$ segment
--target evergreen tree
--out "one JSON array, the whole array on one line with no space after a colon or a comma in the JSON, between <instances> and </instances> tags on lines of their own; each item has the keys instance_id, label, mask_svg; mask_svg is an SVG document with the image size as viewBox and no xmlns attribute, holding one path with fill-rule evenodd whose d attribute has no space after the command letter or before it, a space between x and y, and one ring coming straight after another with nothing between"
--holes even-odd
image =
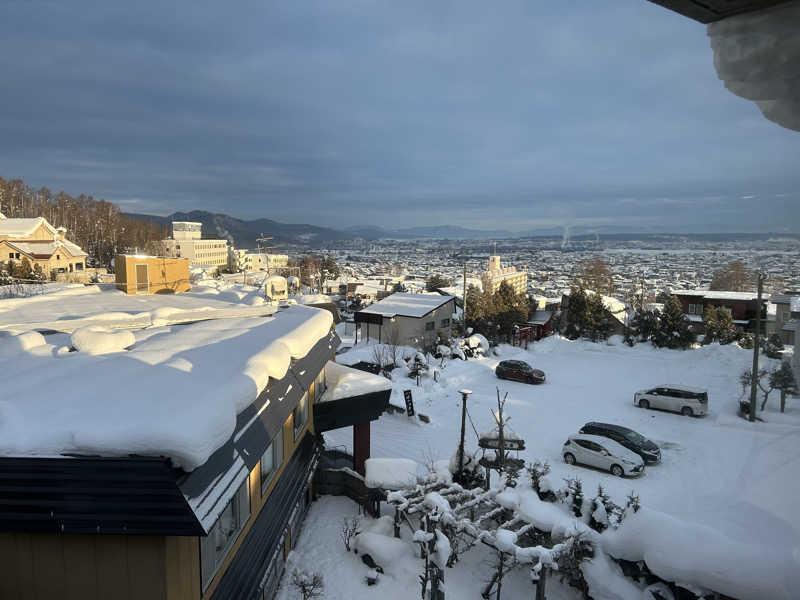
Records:
<instances>
[{"instance_id":1,"label":"evergreen tree","mask_svg":"<svg viewBox=\"0 0 800 600\"><path fill-rule=\"evenodd\" d=\"M717 336L719 343L725 345L734 342L738 337L739 333L733 321L731 312L728 308L722 307L716 307Z\"/></svg>"},{"instance_id":2,"label":"evergreen tree","mask_svg":"<svg viewBox=\"0 0 800 600\"><path fill-rule=\"evenodd\" d=\"M438 274L435 274L430 276L426 282L426 291L434 291L439 288L451 286L451 280L442 276Z\"/></svg>"},{"instance_id":3,"label":"evergreen tree","mask_svg":"<svg viewBox=\"0 0 800 600\"><path fill-rule=\"evenodd\" d=\"M659 327L654 337L653 341L656 346L677 349L685 349L690 347L696 340L696 335L692 329L689 321L685 318L680 301L674 296L670 296L666 303L660 317Z\"/></svg>"},{"instance_id":4,"label":"evergreen tree","mask_svg":"<svg viewBox=\"0 0 800 600\"><path fill-rule=\"evenodd\" d=\"M786 394L798 395L798 390L797 381L794 373L789 363L783 360L780 367L770 374L770 386L775 389L779 390L781 395L780 404L781 413L785 411Z\"/></svg>"},{"instance_id":5,"label":"evergreen tree","mask_svg":"<svg viewBox=\"0 0 800 600\"><path fill-rule=\"evenodd\" d=\"M515 324L527 321L529 309L527 297L523 294L517 294L507 281L503 281L494 295L493 300L495 321L499 328L499 333L503 335L508 339L512 332Z\"/></svg>"},{"instance_id":6,"label":"evergreen tree","mask_svg":"<svg viewBox=\"0 0 800 600\"><path fill-rule=\"evenodd\" d=\"M407 292L407 290L405 286L404 286L402 282L397 282L393 285L392 289L392 293L403 293Z\"/></svg>"},{"instance_id":7,"label":"evergreen tree","mask_svg":"<svg viewBox=\"0 0 800 600\"><path fill-rule=\"evenodd\" d=\"M587 299L587 295L583 288L579 286L573 286L570 291L567 308L567 317L565 327L565 335L570 339L577 339L582 335L585 328L585 322Z\"/></svg>"},{"instance_id":8,"label":"evergreen tree","mask_svg":"<svg viewBox=\"0 0 800 600\"><path fill-rule=\"evenodd\" d=\"M717 313L716 309L713 305L707 304L704 309L703 320L705 331L703 342L704 345L710 344L718 339L718 330Z\"/></svg>"},{"instance_id":9,"label":"evergreen tree","mask_svg":"<svg viewBox=\"0 0 800 600\"><path fill-rule=\"evenodd\" d=\"M23 257L21 261L14 266L13 276L18 279L31 279L32 268L30 263L26 257Z\"/></svg>"},{"instance_id":10,"label":"evergreen tree","mask_svg":"<svg viewBox=\"0 0 800 600\"><path fill-rule=\"evenodd\" d=\"M586 294L586 299L584 323L584 335L594 342L607 339L613 330L613 325L609 314L604 304L601 294Z\"/></svg>"},{"instance_id":11,"label":"evergreen tree","mask_svg":"<svg viewBox=\"0 0 800 600\"><path fill-rule=\"evenodd\" d=\"M658 330L660 313L656 310L646 310L637 313L630 324L634 334L638 337L640 341L649 341L654 337Z\"/></svg>"}]
</instances>

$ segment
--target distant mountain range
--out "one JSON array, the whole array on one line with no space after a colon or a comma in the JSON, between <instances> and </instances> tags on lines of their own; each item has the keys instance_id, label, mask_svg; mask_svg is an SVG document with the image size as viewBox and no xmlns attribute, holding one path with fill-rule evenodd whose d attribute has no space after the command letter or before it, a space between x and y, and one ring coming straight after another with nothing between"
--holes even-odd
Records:
<instances>
[{"instance_id":1,"label":"distant mountain range","mask_svg":"<svg viewBox=\"0 0 800 600\"><path fill-rule=\"evenodd\" d=\"M165 217L145 214L128 213L129 216L167 226L173 221L192 221L202 223L204 234L232 240L237 248L254 248L258 245L257 238L263 236L272 238L272 243L279 245L293 244L313 246L320 246L331 242L360 239L369 240L396 239L471 239L475 240L527 238L564 238L565 227L552 227L523 232L512 232L505 230L480 230L451 225L446 225L388 229L376 226L352 226L343 230L306 224L288 224L266 219L244 220L219 213L195 210L190 212L177 212ZM678 236L697 239L716 240L747 239L769 239L772 235L798 239L798 234L742 233L677 233L650 231L645 232L623 227L569 227L568 239L575 241L592 239L601 236L606 239L626 240L641 239L659 239Z\"/></svg>"}]
</instances>

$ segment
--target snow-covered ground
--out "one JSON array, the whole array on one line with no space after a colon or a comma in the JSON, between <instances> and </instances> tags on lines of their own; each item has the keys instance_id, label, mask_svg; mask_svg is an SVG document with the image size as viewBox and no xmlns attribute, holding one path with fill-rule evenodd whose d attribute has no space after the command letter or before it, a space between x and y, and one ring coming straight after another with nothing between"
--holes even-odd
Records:
<instances>
[{"instance_id":1,"label":"snow-covered ground","mask_svg":"<svg viewBox=\"0 0 800 600\"><path fill-rule=\"evenodd\" d=\"M707 527L714 533L749 546L754 556L767 554L775 560L774 577L797 577L786 570L800 570L800 516L796 504L800 494L800 402L790 397L786 414L777 413L778 393L774 391L762 423L750 424L735 415L741 391L737 376L750 365L752 353L735 346L712 345L687 351L656 349L645 343L629 348L618 339L599 344L551 337L525 350L501 345L499 355L466 361L450 360L442 370L439 383L425 377L422 387L396 369L391 402L403 406L403 389L412 389L417 411L431 416L430 425L401 415L385 415L372 424L372 457L410 458L421 462L450 457L459 441L461 387L473 390L468 402L470 418L478 432L491 428L497 388L509 394L505 411L511 418L511 426L525 440L527 449L519 455L527 461L548 460L552 467L551 477L554 482L570 477L580 477L587 494L593 494L599 483L621 504L632 489L640 496L642 505L693 524ZM611 422L633 428L662 446L662 463L648 467L640 479L622 479L591 469L563 464L560 446L587 421ZM634 407L633 392L664 383L677 383L709 389L710 414L699 419ZM500 359L522 359L547 373L547 383L536 386L498 380L492 371ZM347 429L325 433L328 446L352 446L352 430ZM370 358L371 349L358 347L346 358ZM468 446L474 450L478 444L468 421ZM762 366L771 368L778 364L762 357Z\"/></svg>"},{"instance_id":2,"label":"snow-covered ground","mask_svg":"<svg viewBox=\"0 0 800 600\"><path fill-rule=\"evenodd\" d=\"M12 324L45 322L78 318L107 313L126 313L133 314L151 311L160 308L191 310L206 308L219 309L245 305L263 304L263 295L256 286L220 280L203 280L194 285L191 291L177 294L153 295L130 295L118 290L112 285L69 285L49 284L44 287L45 293L32 297L0 299L0 327Z\"/></svg>"}]
</instances>

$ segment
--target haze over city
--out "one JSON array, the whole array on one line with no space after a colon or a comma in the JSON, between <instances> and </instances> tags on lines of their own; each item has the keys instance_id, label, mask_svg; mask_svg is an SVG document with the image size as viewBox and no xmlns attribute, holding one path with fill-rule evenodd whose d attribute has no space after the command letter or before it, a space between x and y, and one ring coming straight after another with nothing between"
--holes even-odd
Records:
<instances>
[{"instance_id":1,"label":"haze over city","mask_svg":"<svg viewBox=\"0 0 800 600\"><path fill-rule=\"evenodd\" d=\"M499 7L479 2L390 4L364 1L349 2L201 4L193 2L124 4L13 2L4 4L0 60L5 79L0 111L2 175L22 178L30 185L105 198L129 212L161 215L199 209L250 219L261 218L339 228L358 225L402 227L444 224L521 232L568 226L610 231L800 231L800 143L798 135L763 118L755 104L731 94L717 76L705 26L649 2L625 0L602 5L586 0L567 5L508 2Z\"/></svg>"}]
</instances>

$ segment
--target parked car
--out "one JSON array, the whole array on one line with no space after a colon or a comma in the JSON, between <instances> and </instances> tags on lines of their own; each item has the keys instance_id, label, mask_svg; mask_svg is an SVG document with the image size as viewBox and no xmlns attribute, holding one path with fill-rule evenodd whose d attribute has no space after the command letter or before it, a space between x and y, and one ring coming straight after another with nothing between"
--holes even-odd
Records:
<instances>
[{"instance_id":1,"label":"parked car","mask_svg":"<svg viewBox=\"0 0 800 600\"><path fill-rule=\"evenodd\" d=\"M517 360L504 360L499 363L495 369L495 373L498 378L505 379L527 383L543 383L545 380L545 373L539 369L535 369L526 362Z\"/></svg>"},{"instance_id":2,"label":"parked car","mask_svg":"<svg viewBox=\"0 0 800 600\"><path fill-rule=\"evenodd\" d=\"M597 435L608 438L618 443L641 457L645 463L658 463L661 459L661 453L658 445L635 431L625 427L613 424L594 422L588 422L580 429L579 433L584 434Z\"/></svg>"},{"instance_id":3,"label":"parked car","mask_svg":"<svg viewBox=\"0 0 800 600\"><path fill-rule=\"evenodd\" d=\"M708 414L708 395L707 390L700 388L695 388L679 385L662 385L656 387L636 392L634 396L634 404L642 408L652 408L681 413L686 416L698 416Z\"/></svg>"},{"instance_id":4,"label":"parked car","mask_svg":"<svg viewBox=\"0 0 800 600\"><path fill-rule=\"evenodd\" d=\"M572 434L566 441L562 449L562 456L567 464L582 464L611 472L614 476L640 476L644 471L645 467L644 462L640 456L614 441L608 438L596 435L584 434Z\"/></svg>"}]
</instances>

